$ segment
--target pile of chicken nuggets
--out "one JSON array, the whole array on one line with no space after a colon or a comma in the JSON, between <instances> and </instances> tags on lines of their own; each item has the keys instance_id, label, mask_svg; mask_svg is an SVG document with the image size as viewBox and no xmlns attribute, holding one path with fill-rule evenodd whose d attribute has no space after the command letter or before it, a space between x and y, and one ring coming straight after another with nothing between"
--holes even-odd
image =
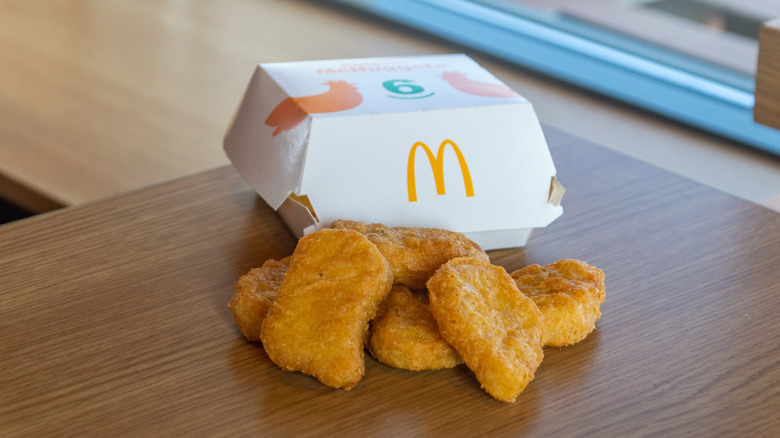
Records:
<instances>
[{"instance_id":1,"label":"pile of chicken nuggets","mask_svg":"<svg viewBox=\"0 0 780 438\"><path fill-rule=\"evenodd\" d=\"M486 252L462 234L435 228L389 227L339 219L329 227L300 238L293 254L279 261L270 260L241 277L228 306L240 331L250 341L261 342L269 358L280 368L309 374L328 386L350 390L365 374L364 348L379 361L390 366L410 370L446 369L465 364L474 374L484 390L499 401L514 402L533 377L543 358L543 346L567 346L581 341L594 330L605 297L604 272L579 260L561 260L545 266L531 265L509 274L503 267L492 265Z\"/></svg>"}]
</instances>

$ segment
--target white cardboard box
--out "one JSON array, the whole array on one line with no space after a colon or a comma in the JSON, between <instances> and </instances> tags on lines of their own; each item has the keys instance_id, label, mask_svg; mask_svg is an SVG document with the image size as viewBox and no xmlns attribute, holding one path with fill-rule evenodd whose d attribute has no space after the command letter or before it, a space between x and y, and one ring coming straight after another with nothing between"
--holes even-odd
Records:
<instances>
[{"instance_id":1,"label":"white cardboard box","mask_svg":"<svg viewBox=\"0 0 780 438\"><path fill-rule=\"evenodd\" d=\"M559 202L564 188L555 180L556 171L532 104L465 55L437 55L405 58L377 58L258 64L224 139L224 149L237 170L270 206L279 212L291 230L299 237L341 218L391 226L437 227L462 232L486 249L524 246L532 229L546 226L563 213Z\"/></svg>"}]
</instances>

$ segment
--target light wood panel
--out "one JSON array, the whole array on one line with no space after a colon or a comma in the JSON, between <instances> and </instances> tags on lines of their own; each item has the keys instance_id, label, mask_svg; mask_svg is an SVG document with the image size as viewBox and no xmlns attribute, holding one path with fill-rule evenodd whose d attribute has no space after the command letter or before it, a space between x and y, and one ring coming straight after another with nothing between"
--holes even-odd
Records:
<instances>
[{"instance_id":1,"label":"light wood panel","mask_svg":"<svg viewBox=\"0 0 780 438\"><path fill-rule=\"evenodd\" d=\"M228 163L221 147L224 130L243 93L256 63L312 59L428 53L444 50L433 44L364 23L336 8L305 1L263 0L232 0L228 2L184 2L103 0L81 1L40 0L2 0L0 8L0 195L36 212L96 199Z\"/></svg>"},{"instance_id":2,"label":"light wood panel","mask_svg":"<svg viewBox=\"0 0 780 438\"><path fill-rule=\"evenodd\" d=\"M546 229L536 230L525 248L491 252L491 260L511 271L530 263L548 263L566 256L586 260L606 271L607 296L596 331L577 346L547 349L536 377L513 405L489 398L465 367L433 372L408 372L384 366L367 356L366 377L350 391L333 390L302 374L282 371L270 362L260 346L243 341L226 306L239 276L265 260L290 255L296 242L280 220L228 166L139 191L0 226L0 434L4 436L300 436L773 436L780 428L780 319L780 215L551 129L545 129L561 181L567 186L563 216Z\"/></svg>"},{"instance_id":3,"label":"light wood panel","mask_svg":"<svg viewBox=\"0 0 780 438\"><path fill-rule=\"evenodd\" d=\"M760 34L758 64L756 78L754 117L757 122L780 129L780 17L763 25Z\"/></svg>"}]
</instances>

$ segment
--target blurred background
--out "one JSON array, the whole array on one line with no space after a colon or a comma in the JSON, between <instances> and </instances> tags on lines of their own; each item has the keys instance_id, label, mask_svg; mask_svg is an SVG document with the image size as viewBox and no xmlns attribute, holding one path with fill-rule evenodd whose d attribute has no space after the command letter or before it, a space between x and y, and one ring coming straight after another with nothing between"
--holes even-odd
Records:
<instances>
[{"instance_id":1,"label":"blurred background","mask_svg":"<svg viewBox=\"0 0 780 438\"><path fill-rule=\"evenodd\" d=\"M453 53L467 53L530 100L543 122L744 199L780 211L780 131L755 123L752 118L760 23L780 16L780 2L773 0L546 0L395 0L307 1L303 0L0 0L0 221L7 221L94 200L227 164L221 145L223 134L257 62Z\"/></svg>"},{"instance_id":2,"label":"blurred background","mask_svg":"<svg viewBox=\"0 0 780 438\"><path fill-rule=\"evenodd\" d=\"M763 0L646 0L642 1L604 0L573 1L569 0L538 1L534 0L421 0L405 2L376 0L342 0L342 2L484 52L553 77L775 154L780 156L780 133L753 122L754 91L759 44L759 33L762 23L780 15L780 3Z\"/></svg>"}]
</instances>

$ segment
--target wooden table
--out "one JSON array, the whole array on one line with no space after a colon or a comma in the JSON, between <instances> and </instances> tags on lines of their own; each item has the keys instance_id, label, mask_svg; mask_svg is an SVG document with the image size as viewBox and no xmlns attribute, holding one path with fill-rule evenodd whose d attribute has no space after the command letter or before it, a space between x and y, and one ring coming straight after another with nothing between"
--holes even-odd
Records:
<instances>
[{"instance_id":1,"label":"wooden table","mask_svg":"<svg viewBox=\"0 0 780 438\"><path fill-rule=\"evenodd\" d=\"M220 147L222 136L257 63L321 59L453 52L450 48L368 23L341 9L302 0L232 0L224 2L192 1L181 3L153 0L35 0L2 0L0 8L0 196L36 213L87 202L229 163Z\"/></svg>"},{"instance_id":2,"label":"wooden table","mask_svg":"<svg viewBox=\"0 0 780 438\"><path fill-rule=\"evenodd\" d=\"M489 434L497 436L636 436L778 436L780 416L780 215L547 127L547 135L560 178L566 185L565 214L550 226L535 232L526 248L491 252L493 262L512 270L531 263L548 263L561 258L582 258L606 271L607 297L597 329L582 343L564 348L548 348L535 379L512 405L488 397L465 366L446 371L412 372L389 368L366 356L366 377L349 392L327 388L303 374L282 371L269 361L261 346L243 341L226 306L238 277L267 259L290 255L296 242L276 215L230 167L222 167L134 192L0 226L0 434L4 436L295 435L442 436Z\"/></svg>"}]
</instances>

